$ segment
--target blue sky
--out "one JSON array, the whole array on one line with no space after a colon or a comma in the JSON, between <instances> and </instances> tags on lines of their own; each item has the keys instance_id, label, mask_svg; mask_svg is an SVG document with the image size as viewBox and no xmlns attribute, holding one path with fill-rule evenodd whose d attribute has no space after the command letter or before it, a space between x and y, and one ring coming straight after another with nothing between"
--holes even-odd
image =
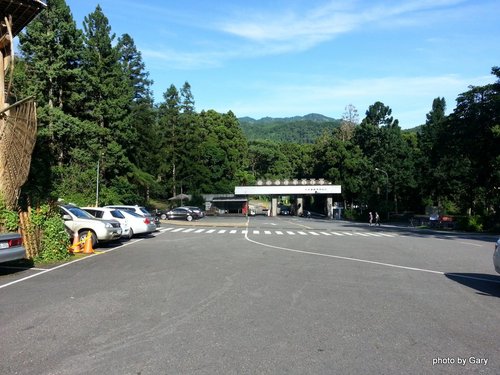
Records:
<instances>
[{"instance_id":1,"label":"blue sky","mask_svg":"<svg viewBox=\"0 0 500 375\"><path fill-rule=\"evenodd\" d=\"M256 0L252 1L224 0L213 1L195 0L172 1L150 0L133 1L123 0L67 0L78 27L82 28L83 18L99 4L108 18L113 32L119 35L127 33L132 36L154 81L153 89L157 103L162 101L163 94L172 83L180 89L186 80L191 84L197 111L212 109L221 112L233 111L237 117L285 117L317 113L341 119L347 105L355 105L362 120L369 105L379 101L390 107L403 129L423 124L435 97L445 97L448 113L454 110L456 97L471 85L482 85L494 82L490 67L500 66L500 2L496 0L351 0Z\"/></svg>"}]
</instances>

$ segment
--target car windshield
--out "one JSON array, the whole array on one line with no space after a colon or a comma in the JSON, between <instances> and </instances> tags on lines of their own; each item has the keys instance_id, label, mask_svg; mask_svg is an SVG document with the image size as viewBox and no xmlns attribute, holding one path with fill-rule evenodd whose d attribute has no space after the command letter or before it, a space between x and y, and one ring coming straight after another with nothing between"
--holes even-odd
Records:
<instances>
[{"instance_id":1,"label":"car windshield","mask_svg":"<svg viewBox=\"0 0 500 375\"><path fill-rule=\"evenodd\" d=\"M94 217L92 215L85 211L77 207L66 207L67 210L72 214L78 218L87 219L93 219Z\"/></svg>"}]
</instances>

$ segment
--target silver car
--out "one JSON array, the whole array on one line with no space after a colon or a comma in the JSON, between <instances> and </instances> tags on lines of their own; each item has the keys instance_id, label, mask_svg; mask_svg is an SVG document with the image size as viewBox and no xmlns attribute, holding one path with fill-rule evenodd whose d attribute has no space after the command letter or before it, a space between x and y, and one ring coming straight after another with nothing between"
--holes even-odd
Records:
<instances>
[{"instance_id":1,"label":"silver car","mask_svg":"<svg viewBox=\"0 0 500 375\"><path fill-rule=\"evenodd\" d=\"M61 214L65 225L71 237L76 233L78 234L80 241L84 241L89 231L91 234L93 247L95 247L98 242L105 242L117 240L122 236L122 230L119 222L115 220L107 220L97 219L87 212L75 206L69 205L60 205Z\"/></svg>"},{"instance_id":2,"label":"silver car","mask_svg":"<svg viewBox=\"0 0 500 375\"><path fill-rule=\"evenodd\" d=\"M22 244L22 238L20 234L16 233L0 233L0 263L5 262L23 259L26 257L26 253L25 249Z\"/></svg>"},{"instance_id":3,"label":"silver car","mask_svg":"<svg viewBox=\"0 0 500 375\"><path fill-rule=\"evenodd\" d=\"M496 272L500 274L500 238L496 241L493 257L493 262Z\"/></svg>"}]
</instances>

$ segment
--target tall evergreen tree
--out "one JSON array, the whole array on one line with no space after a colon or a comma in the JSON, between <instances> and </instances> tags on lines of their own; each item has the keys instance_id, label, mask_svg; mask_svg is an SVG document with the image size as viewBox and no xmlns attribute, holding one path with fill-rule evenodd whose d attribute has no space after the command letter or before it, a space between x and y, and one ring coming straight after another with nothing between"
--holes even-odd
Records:
<instances>
[{"instance_id":1,"label":"tall evergreen tree","mask_svg":"<svg viewBox=\"0 0 500 375\"><path fill-rule=\"evenodd\" d=\"M139 199L135 190L128 177L133 172L134 168L128 157L132 149L133 141L137 137L136 129L130 126L130 105L133 99L134 90L130 83L130 78L120 63L120 54L118 49L112 45L115 35L111 33L111 27L101 8L97 6L94 12L84 18L84 38L85 44L83 66L85 74L86 118L98 126L94 134L89 134L88 139L94 158L100 161L100 177L102 185L102 201L127 201Z\"/></svg>"},{"instance_id":2,"label":"tall evergreen tree","mask_svg":"<svg viewBox=\"0 0 500 375\"><path fill-rule=\"evenodd\" d=\"M145 65L132 37L127 34L123 34L118 40L117 47L119 55L119 61L133 91L133 100L130 104L130 114L125 120L129 123L125 126L129 129L130 134L135 134L135 136L130 136L127 150L127 154L132 164L134 170L132 176L133 180L146 191L146 195L149 195L149 190L155 183L157 161L156 157L157 153L151 151L159 149L160 145L155 132L156 115L153 102L151 86L153 82L149 78L149 74L145 69Z\"/></svg>"},{"instance_id":3,"label":"tall evergreen tree","mask_svg":"<svg viewBox=\"0 0 500 375\"><path fill-rule=\"evenodd\" d=\"M89 125L77 118L81 115L82 89L81 65L83 46L81 31L77 29L69 8L63 0L48 0L46 9L19 36L23 63L16 67L25 71L17 76L25 77L21 85L16 85L20 97L34 95L38 105L38 136L31 168L31 175L24 189L32 199L45 198L49 195L57 199L60 195L61 186L71 184L67 179L69 165L80 163L74 150L80 146L82 136ZM73 182L79 178L72 178Z\"/></svg>"},{"instance_id":4,"label":"tall evergreen tree","mask_svg":"<svg viewBox=\"0 0 500 375\"><path fill-rule=\"evenodd\" d=\"M180 104L180 99L179 92L173 83L163 95L164 101L159 105L158 118L161 141L160 151L161 155L161 164L159 170L162 180L169 181L168 185L171 190L172 196L177 195L177 169L178 149L179 145L177 141L181 138L178 135L179 130Z\"/></svg>"}]
</instances>

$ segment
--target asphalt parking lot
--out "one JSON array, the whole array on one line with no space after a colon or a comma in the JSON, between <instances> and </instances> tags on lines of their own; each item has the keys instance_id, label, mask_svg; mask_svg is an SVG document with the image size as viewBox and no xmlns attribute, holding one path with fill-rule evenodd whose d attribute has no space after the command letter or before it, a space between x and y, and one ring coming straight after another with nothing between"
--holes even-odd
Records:
<instances>
[{"instance_id":1,"label":"asphalt parking lot","mask_svg":"<svg viewBox=\"0 0 500 375\"><path fill-rule=\"evenodd\" d=\"M136 374L180 373L191 374L237 373L340 374L381 373L500 374L498 346L500 311L500 279L492 267L493 243L489 237L433 231L425 232L390 226L375 228L357 224L286 217L266 218L209 217L195 222L164 222L160 231L150 238L140 238L115 246L101 249L102 253L54 268L12 271L0 276L0 330L2 334L0 373L30 374L34 373L67 374L96 373Z\"/></svg>"}]
</instances>

